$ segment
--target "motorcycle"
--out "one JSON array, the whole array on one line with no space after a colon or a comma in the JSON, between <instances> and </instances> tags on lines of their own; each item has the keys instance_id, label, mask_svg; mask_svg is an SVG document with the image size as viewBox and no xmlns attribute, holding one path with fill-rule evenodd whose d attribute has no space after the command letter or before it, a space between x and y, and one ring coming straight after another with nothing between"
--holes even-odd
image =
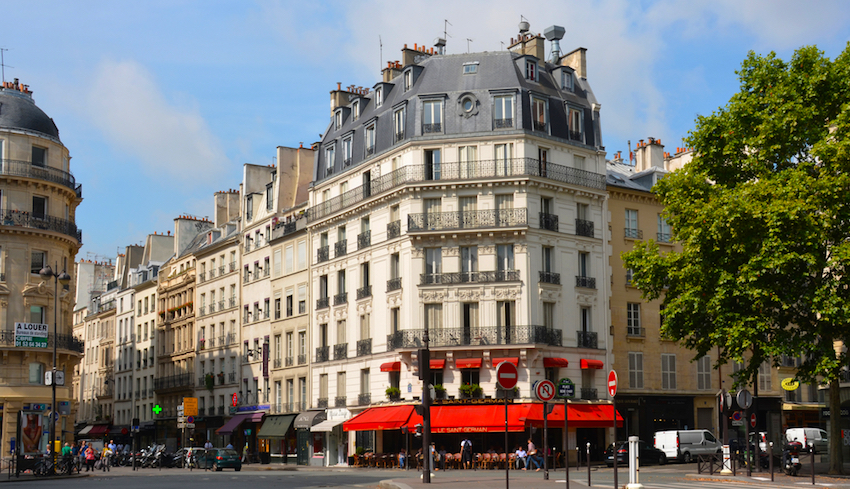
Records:
<instances>
[{"instance_id":1,"label":"motorcycle","mask_svg":"<svg viewBox=\"0 0 850 489\"><path fill-rule=\"evenodd\" d=\"M794 441L786 444L783 449L783 465L785 474L788 475L796 476L801 469L802 465L800 461L800 452L802 449L802 443Z\"/></svg>"}]
</instances>

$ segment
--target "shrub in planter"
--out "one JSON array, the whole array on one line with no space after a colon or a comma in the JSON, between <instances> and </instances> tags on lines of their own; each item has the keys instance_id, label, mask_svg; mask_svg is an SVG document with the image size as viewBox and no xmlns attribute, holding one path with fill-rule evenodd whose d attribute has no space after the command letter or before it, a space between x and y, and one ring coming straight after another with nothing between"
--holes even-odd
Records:
<instances>
[{"instance_id":1,"label":"shrub in planter","mask_svg":"<svg viewBox=\"0 0 850 489\"><path fill-rule=\"evenodd\" d=\"M397 399L401 398L400 397L401 392L399 388L390 386L386 389L385 393L388 399L392 400Z\"/></svg>"},{"instance_id":2,"label":"shrub in planter","mask_svg":"<svg viewBox=\"0 0 850 489\"><path fill-rule=\"evenodd\" d=\"M480 396L483 392L483 391L479 384L464 384L460 386L460 391L463 396L469 398L474 398Z\"/></svg>"}]
</instances>

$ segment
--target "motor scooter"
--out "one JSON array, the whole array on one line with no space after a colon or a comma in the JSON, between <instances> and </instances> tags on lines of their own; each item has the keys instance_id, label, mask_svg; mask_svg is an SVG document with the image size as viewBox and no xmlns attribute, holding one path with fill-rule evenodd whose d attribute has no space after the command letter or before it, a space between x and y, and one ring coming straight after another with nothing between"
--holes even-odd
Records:
<instances>
[{"instance_id":1,"label":"motor scooter","mask_svg":"<svg viewBox=\"0 0 850 489\"><path fill-rule=\"evenodd\" d=\"M802 443L795 441L786 444L783 449L783 465L785 474L795 476L799 473L802 467L800 460L800 453L802 449Z\"/></svg>"}]
</instances>

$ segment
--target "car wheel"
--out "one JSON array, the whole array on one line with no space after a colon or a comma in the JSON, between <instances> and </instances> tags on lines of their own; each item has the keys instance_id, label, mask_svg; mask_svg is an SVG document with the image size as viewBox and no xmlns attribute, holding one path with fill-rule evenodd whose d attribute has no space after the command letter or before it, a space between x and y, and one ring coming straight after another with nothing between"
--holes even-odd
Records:
<instances>
[{"instance_id":1,"label":"car wheel","mask_svg":"<svg viewBox=\"0 0 850 489\"><path fill-rule=\"evenodd\" d=\"M666 454L662 453L659 457L659 465L666 465L667 463L667 458Z\"/></svg>"},{"instance_id":2,"label":"car wheel","mask_svg":"<svg viewBox=\"0 0 850 489\"><path fill-rule=\"evenodd\" d=\"M236 466L235 471L241 471L241 467L237 467Z\"/></svg>"},{"instance_id":3,"label":"car wheel","mask_svg":"<svg viewBox=\"0 0 850 489\"><path fill-rule=\"evenodd\" d=\"M685 453L683 456L683 462L686 463L690 463L693 461L690 453L689 452L685 452Z\"/></svg>"}]
</instances>

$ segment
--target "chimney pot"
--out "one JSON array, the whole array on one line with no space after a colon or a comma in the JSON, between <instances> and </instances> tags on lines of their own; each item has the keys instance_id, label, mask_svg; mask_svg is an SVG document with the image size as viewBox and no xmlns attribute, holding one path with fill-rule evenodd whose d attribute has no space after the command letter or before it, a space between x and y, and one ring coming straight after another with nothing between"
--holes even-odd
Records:
<instances>
[{"instance_id":1,"label":"chimney pot","mask_svg":"<svg viewBox=\"0 0 850 489\"><path fill-rule=\"evenodd\" d=\"M337 82L337 89L338 91L341 90L341 82Z\"/></svg>"}]
</instances>

